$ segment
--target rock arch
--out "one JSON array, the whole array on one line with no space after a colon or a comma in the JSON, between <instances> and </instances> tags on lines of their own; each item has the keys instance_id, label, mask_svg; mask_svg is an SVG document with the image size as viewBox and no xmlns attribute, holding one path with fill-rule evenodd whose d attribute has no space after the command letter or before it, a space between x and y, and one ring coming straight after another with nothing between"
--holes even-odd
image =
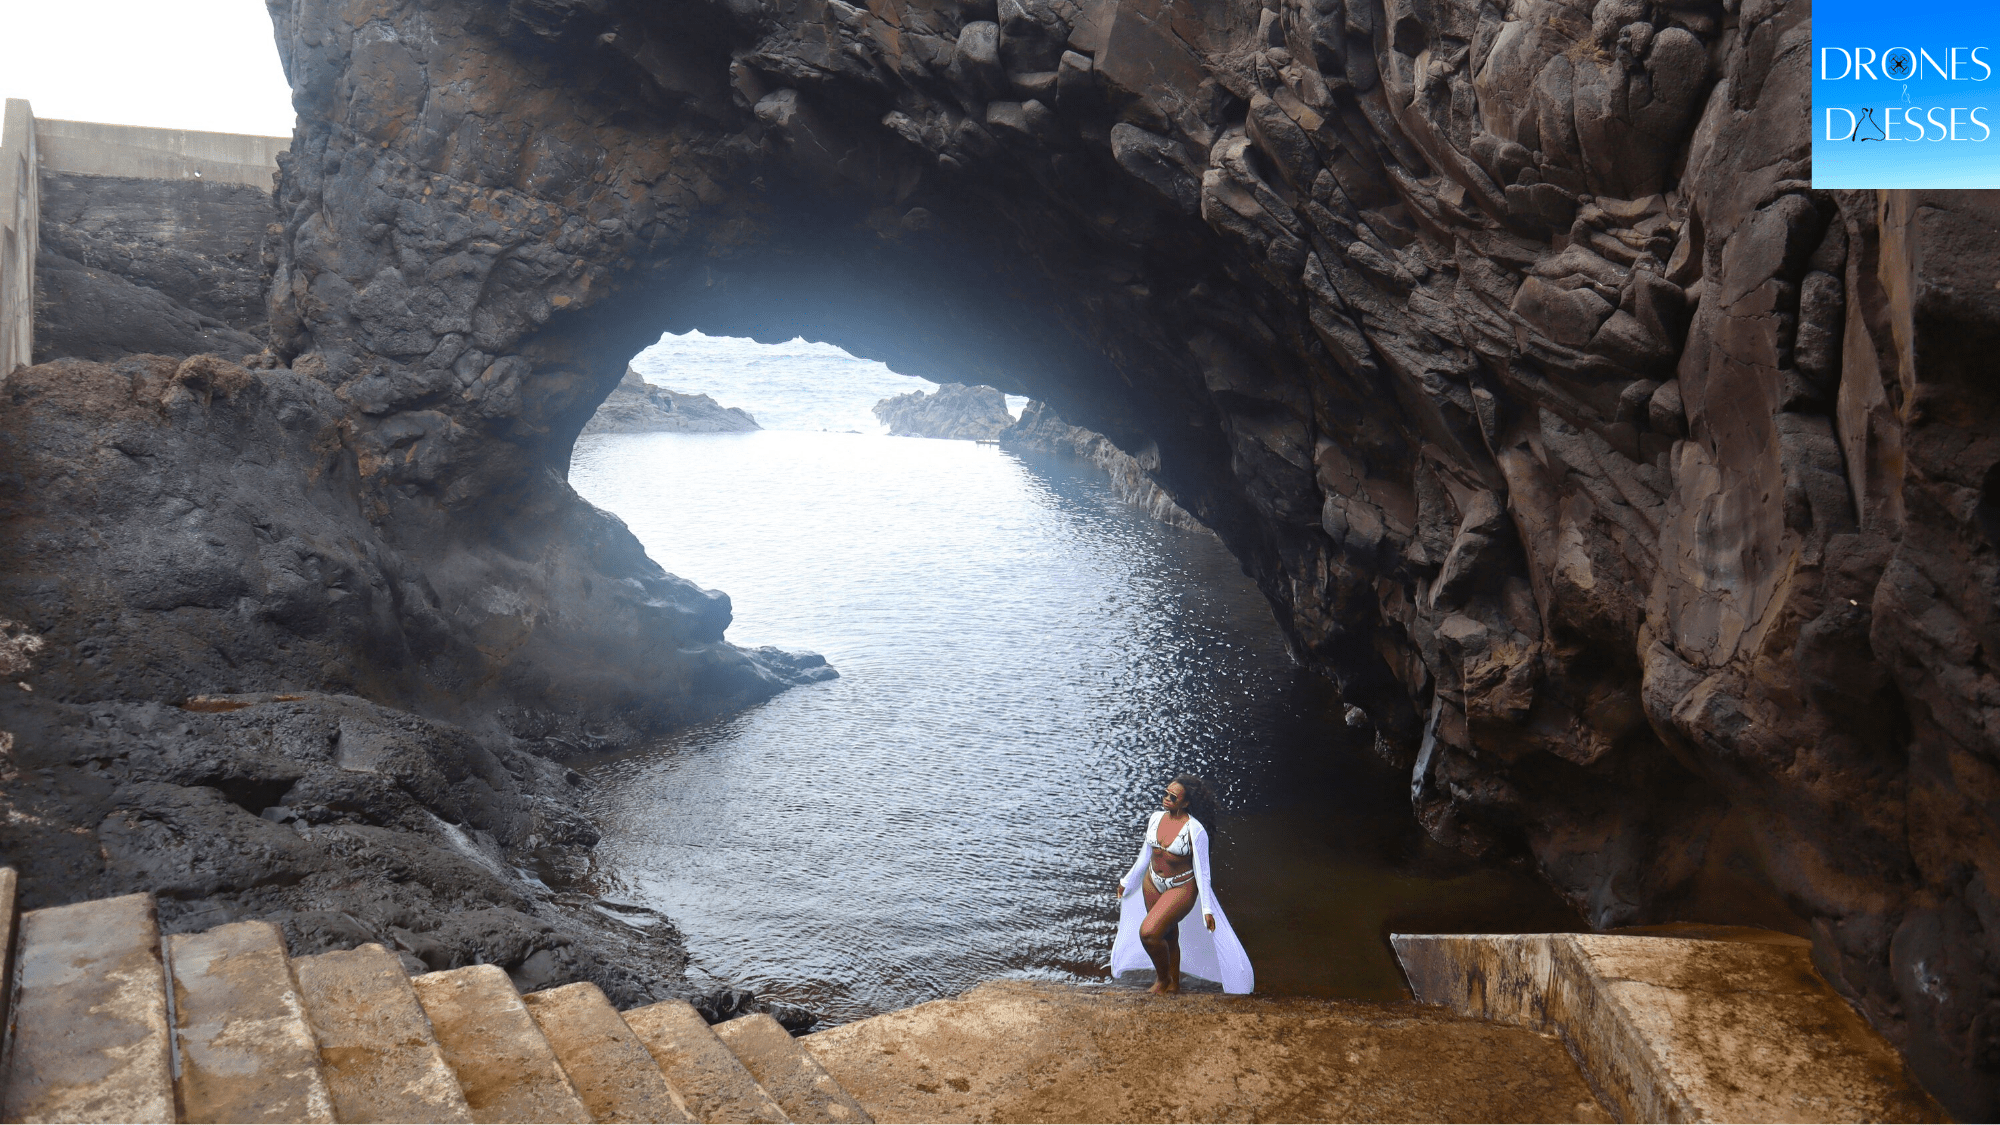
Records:
<instances>
[{"instance_id":1,"label":"rock arch","mask_svg":"<svg viewBox=\"0 0 2000 1125\"><path fill-rule=\"evenodd\" d=\"M824 338L908 370L1030 393L1129 448L1156 447L1162 485L1221 534L1269 596L1300 657L1330 675L1411 775L1416 812L1435 835L1476 851L1527 855L1600 926L1702 916L1811 931L1822 967L1959 1113L1993 1105L1994 958L1991 692L1983 655L1995 561L1976 524L1996 415L1973 358L2000 318L1989 265L1995 215L1985 198L1811 192L1807 132L1810 12L1803 0L926 0L625 1L274 0L271 6L302 121L279 194L286 217L270 311L276 352L330 387L380 525L408 542L509 534L582 580L624 581L637 562L574 555L560 531L576 505L560 478L574 434L641 343L663 327ZM445 600L476 601L477 576Z\"/></svg>"}]
</instances>

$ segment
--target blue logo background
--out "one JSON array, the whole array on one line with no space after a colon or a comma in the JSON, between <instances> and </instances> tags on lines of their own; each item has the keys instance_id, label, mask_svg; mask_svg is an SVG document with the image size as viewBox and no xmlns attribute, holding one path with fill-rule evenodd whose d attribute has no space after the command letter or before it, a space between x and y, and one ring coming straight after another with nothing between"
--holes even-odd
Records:
<instances>
[{"instance_id":1,"label":"blue logo background","mask_svg":"<svg viewBox=\"0 0 2000 1125\"><path fill-rule=\"evenodd\" d=\"M1819 188L2000 188L2000 5L1986 0L1930 0L1892 9L1874 0L1815 0L1812 29L1812 183ZM1856 76L1838 51L1826 55L1826 48L1872 51L1874 79ZM1950 70L1953 47L1958 48L1959 81L1940 78L1932 63ZM1830 108L1832 137L1843 138L1852 115L1856 135L1870 139L1828 139ZM1976 47L1990 72L1970 60L1968 50ZM1955 108L1958 140L1950 140ZM1921 124L1921 129L1905 121L1913 114Z\"/></svg>"}]
</instances>

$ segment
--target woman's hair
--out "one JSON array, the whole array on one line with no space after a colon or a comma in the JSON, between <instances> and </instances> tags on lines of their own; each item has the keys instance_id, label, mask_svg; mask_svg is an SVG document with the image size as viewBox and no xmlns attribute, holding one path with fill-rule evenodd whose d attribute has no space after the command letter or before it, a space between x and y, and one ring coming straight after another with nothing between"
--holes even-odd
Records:
<instances>
[{"instance_id":1,"label":"woman's hair","mask_svg":"<svg viewBox=\"0 0 2000 1125\"><path fill-rule=\"evenodd\" d=\"M1168 784L1180 784L1188 797L1188 812L1212 832L1217 826L1219 810L1218 804L1210 787L1198 777L1183 774L1173 777Z\"/></svg>"}]
</instances>

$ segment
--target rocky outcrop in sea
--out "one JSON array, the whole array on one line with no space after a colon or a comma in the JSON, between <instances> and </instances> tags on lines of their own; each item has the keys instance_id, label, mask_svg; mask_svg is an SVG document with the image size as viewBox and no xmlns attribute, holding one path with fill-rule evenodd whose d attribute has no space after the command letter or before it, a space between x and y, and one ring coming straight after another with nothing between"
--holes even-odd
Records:
<instances>
[{"instance_id":1,"label":"rocky outcrop in sea","mask_svg":"<svg viewBox=\"0 0 2000 1125\"><path fill-rule=\"evenodd\" d=\"M1046 404L1030 400L1017 422L999 434L999 443L1006 448L1062 455L1087 461L1109 476L1114 494L1123 502L1139 507L1161 523L1190 530L1208 531L1201 523L1183 509L1151 477L1150 470L1157 467L1157 448L1147 448L1138 458L1124 452L1103 435L1062 421Z\"/></svg>"},{"instance_id":2,"label":"rocky outcrop in sea","mask_svg":"<svg viewBox=\"0 0 2000 1125\"><path fill-rule=\"evenodd\" d=\"M880 400L871 410L889 428L892 435L965 440L994 439L1015 422L1007 408L1004 394L992 387L946 383L933 394L921 390Z\"/></svg>"},{"instance_id":3,"label":"rocky outcrop in sea","mask_svg":"<svg viewBox=\"0 0 2000 1125\"><path fill-rule=\"evenodd\" d=\"M664 432L687 433L736 433L762 429L746 410L721 406L708 395L680 393L648 383L635 369L628 366L623 378L583 427L582 434Z\"/></svg>"}]
</instances>

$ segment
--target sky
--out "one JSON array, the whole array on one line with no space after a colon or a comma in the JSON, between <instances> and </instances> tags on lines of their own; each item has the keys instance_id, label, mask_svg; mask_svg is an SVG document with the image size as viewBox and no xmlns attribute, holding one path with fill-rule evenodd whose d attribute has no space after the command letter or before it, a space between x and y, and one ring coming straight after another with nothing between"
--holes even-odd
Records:
<instances>
[{"instance_id":1,"label":"sky","mask_svg":"<svg viewBox=\"0 0 2000 1125\"><path fill-rule=\"evenodd\" d=\"M1990 0L1930 0L1894 7L1892 18L1880 0L1815 0L1813 15L1813 185L1818 188L2000 188L2000 5Z\"/></svg>"},{"instance_id":2,"label":"sky","mask_svg":"<svg viewBox=\"0 0 2000 1125\"><path fill-rule=\"evenodd\" d=\"M0 0L0 26L6 33L5 63L0 66L0 97L29 99L36 117L262 135L290 135L294 116L274 42L272 23L262 0Z\"/></svg>"}]
</instances>

